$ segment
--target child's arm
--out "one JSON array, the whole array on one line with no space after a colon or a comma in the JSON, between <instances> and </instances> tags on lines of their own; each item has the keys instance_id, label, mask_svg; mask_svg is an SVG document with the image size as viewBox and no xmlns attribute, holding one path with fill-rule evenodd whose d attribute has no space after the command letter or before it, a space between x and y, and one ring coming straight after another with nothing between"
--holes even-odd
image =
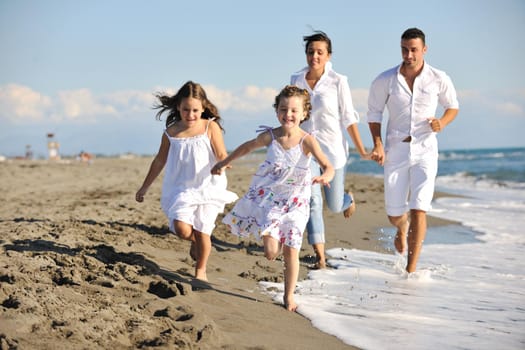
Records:
<instances>
[{"instance_id":1,"label":"child's arm","mask_svg":"<svg viewBox=\"0 0 525 350\"><path fill-rule=\"evenodd\" d=\"M319 183L328 187L330 182L334 178L335 171L333 167L322 150L318 142L312 135L307 135L303 141L303 146L306 152L311 153L316 159L319 164L323 170L323 172L321 176L314 177L312 180L312 183Z\"/></svg>"},{"instance_id":2,"label":"child's arm","mask_svg":"<svg viewBox=\"0 0 525 350\"><path fill-rule=\"evenodd\" d=\"M271 140L271 136L269 132L265 132L258 135L257 138L251 140L244 143L239 146L231 153L225 158L217 163L212 169L211 172L212 174L217 175L221 174L223 169L231 167L230 163L236 159L241 157L255 150L266 146L270 144Z\"/></svg>"},{"instance_id":3,"label":"child's arm","mask_svg":"<svg viewBox=\"0 0 525 350\"><path fill-rule=\"evenodd\" d=\"M220 161L227 157L227 153L221 128L219 126L216 122L210 122L208 129L208 132L212 148L214 152L216 159Z\"/></svg>"},{"instance_id":4,"label":"child's arm","mask_svg":"<svg viewBox=\"0 0 525 350\"><path fill-rule=\"evenodd\" d=\"M151 185L161 172L166 162L170 145L167 135L163 134L160 147L158 152L151 164L148 172L141 187L137 192L135 198L137 202L143 202L144 196L148 190Z\"/></svg>"}]
</instances>

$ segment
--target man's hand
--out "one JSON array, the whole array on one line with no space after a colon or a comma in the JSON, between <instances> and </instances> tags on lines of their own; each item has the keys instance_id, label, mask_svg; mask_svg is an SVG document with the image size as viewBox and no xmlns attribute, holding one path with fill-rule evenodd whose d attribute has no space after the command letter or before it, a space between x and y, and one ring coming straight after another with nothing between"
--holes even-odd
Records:
<instances>
[{"instance_id":1,"label":"man's hand","mask_svg":"<svg viewBox=\"0 0 525 350\"><path fill-rule=\"evenodd\" d=\"M371 153L371 159L375 161L380 165L383 166L384 164L385 157L383 145L382 144L378 144L376 145L375 145Z\"/></svg>"}]
</instances>

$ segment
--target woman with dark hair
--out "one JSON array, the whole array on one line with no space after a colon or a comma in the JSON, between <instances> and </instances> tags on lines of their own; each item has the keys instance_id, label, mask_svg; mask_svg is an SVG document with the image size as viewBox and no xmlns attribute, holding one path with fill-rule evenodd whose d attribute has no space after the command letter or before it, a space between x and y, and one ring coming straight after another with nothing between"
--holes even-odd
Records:
<instances>
[{"instance_id":1,"label":"woman with dark hair","mask_svg":"<svg viewBox=\"0 0 525 350\"><path fill-rule=\"evenodd\" d=\"M304 37L307 66L291 76L291 83L305 89L310 93L312 107L311 118L302 125L303 129L310 133L314 133L324 152L335 169L335 175L329 186L324 186L325 197L328 208L333 212L343 212L345 218L349 218L355 210L355 202L352 193L346 193L344 188L345 170L348 154L348 143L344 133L348 133L361 157L365 159L371 159L364 147L357 127L359 119L353 105L347 77L334 71L330 61L332 53L332 44L330 39L323 31L317 31L310 35ZM307 225L308 237L308 242L312 245L316 255L316 268L325 268L326 264L324 251L325 241L325 232L323 216L323 198L320 185L313 185L310 207L310 218ZM312 176L318 176L322 170L317 162L312 161Z\"/></svg>"}]
</instances>

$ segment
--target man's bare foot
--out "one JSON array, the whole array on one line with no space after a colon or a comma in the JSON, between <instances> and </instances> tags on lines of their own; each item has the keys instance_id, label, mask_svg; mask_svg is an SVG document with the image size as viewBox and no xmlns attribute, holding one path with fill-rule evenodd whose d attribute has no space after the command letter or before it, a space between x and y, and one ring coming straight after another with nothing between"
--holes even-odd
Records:
<instances>
[{"instance_id":1,"label":"man's bare foot","mask_svg":"<svg viewBox=\"0 0 525 350\"><path fill-rule=\"evenodd\" d=\"M348 195L352 198L352 202L350 206L342 212L345 218L349 218L352 216L356 209L355 199L352 192L348 192Z\"/></svg>"},{"instance_id":2,"label":"man's bare foot","mask_svg":"<svg viewBox=\"0 0 525 350\"><path fill-rule=\"evenodd\" d=\"M289 311L295 312L297 310L298 306L293 299L293 297L289 298L283 298L284 307Z\"/></svg>"},{"instance_id":3,"label":"man's bare foot","mask_svg":"<svg viewBox=\"0 0 525 350\"><path fill-rule=\"evenodd\" d=\"M396 234L394 241L394 245L397 251L401 254L405 253L407 249L407 233L409 225L408 221L402 226L404 227L399 228Z\"/></svg>"}]
</instances>

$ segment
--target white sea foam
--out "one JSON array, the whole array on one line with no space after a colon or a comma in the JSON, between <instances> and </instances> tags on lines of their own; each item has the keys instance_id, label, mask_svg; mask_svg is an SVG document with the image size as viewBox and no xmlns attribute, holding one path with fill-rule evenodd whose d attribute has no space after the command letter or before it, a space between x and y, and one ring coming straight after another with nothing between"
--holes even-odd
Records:
<instances>
[{"instance_id":1,"label":"white sea foam","mask_svg":"<svg viewBox=\"0 0 525 350\"><path fill-rule=\"evenodd\" d=\"M525 189L470 181L467 176L437 178L441 189L465 195L467 197L445 197L437 200L430 214L436 216L461 222L463 226L456 225L430 228L416 273L408 275L404 272L405 258L397 255L337 248L328 251L333 269L311 271L307 280L299 282L295 298L299 306L298 312L311 320L314 326L339 338L346 343L366 349L525 349L525 233ZM261 287L274 296L276 300L282 300L282 284L261 283Z\"/></svg>"}]
</instances>

